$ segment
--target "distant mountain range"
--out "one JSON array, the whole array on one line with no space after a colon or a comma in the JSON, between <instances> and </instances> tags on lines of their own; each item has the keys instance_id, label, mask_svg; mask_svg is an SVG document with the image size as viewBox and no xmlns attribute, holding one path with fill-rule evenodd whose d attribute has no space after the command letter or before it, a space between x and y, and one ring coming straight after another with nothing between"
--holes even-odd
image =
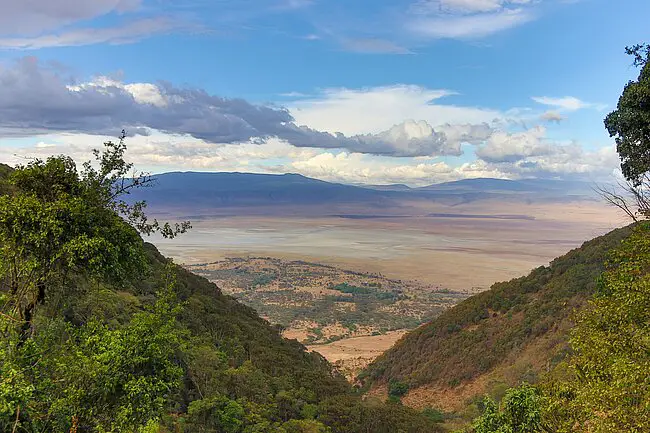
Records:
<instances>
[{"instance_id":1,"label":"distant mountain range","mask_svg":"<svg viewBox=\"0 0 650 433\"><path fill-rule=\"evenodd\" d=\"M586 182L563 181L531 179L527 180L507 180L486 178L461 180L416 188L411 188L405 185L381 185L361 186L326 182L296 174L274 175L270 174L182 172L171 172L157 175L155 187L142 189L132 195L133 200L147 199L152 209L191 208L201 211L236 208L250 208L254 207L275 208L291 206L330 206L336 209L359 205L375 210L389 208L420 201L433 201L451 205L488 199L511 200L530 202L547 201L563 201L593 199L594 195L592 185Z\"/></svg>"}]
</instances>

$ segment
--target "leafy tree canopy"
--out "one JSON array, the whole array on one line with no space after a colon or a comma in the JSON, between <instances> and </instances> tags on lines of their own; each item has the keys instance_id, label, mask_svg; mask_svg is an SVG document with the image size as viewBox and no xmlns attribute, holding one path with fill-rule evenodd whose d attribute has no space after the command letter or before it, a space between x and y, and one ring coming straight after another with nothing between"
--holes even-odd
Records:
<instances>
[{"instance_id":1,"label":"leafy tree canopy","mask_svg":"<svg viewBox=\"0 0 650 433\"><path fill-rule=\"evenodd\" d=\"M634 64L642 69L636 81L631 81L626 85L618 102L617 108L605 118L605 125L610 135L616 139L617 151L620 157L622 172L626 179L636 185L641 184L645 179L646 174L650 171L650 62L650 45L643 44L626 48L627 53L634 57Z\"/></svg>"},{"instance_id":2,"label":"leafy tree canopy","mask_svg":"<svg viewBox=\"0 0 650 433\"><path fill-rule=\"evenodd\" d=\"M36 159L14 171L9 180L13 194L0 196L0 284L12 294L2 311L22 322L21 341L25 341L30 330L35 309L45 302L46 297L54 297L69 289L70 278L81 275L109 282L121 282L143 273L146 269L143 244L138 232L149 234L157 230L169 238L188 229L189 222L173 226L149 221L144 213L145 203L129 204L122 198L133 189L148 185L152 179L146 175L134 173L131 178L126 178L133 166L123 159L126 148L123 135L118 143L107 142L103 152L95 151L97 169L91 162L84 163L83 170L78 171L75 162L68 156L49 157L46 161Z\"/></svg>"}]
</instances>

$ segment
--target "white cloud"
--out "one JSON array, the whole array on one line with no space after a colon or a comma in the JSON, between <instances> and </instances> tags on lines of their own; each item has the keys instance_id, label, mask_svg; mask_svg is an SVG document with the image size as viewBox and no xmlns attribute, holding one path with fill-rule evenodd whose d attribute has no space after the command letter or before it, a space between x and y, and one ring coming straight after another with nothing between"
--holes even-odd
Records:
<instances>
[{"instance_id":1,"label":"white cloud","mask_svg":"<svg viewBox=\"0 0 650 433\"><path fill-rule=\"evenodd\" d=\"M409 23L409 29L419 35L430 38L440 39L444 38L459 39L481 38L508 29L515 27L532 20L534 17L531 12L521 9L508 9L500 11L482 14L421 17L416 19Z\"/></svg>"},{"instance_id":2,"label":"white cloud","mask_svg":"<svg viewBox=\"0 0 650 433\"><path fill-rule=\"evenodd\" d=\"M540 116L541 121L542 120L548 122L552 122L559 123L566 119L565 118L559 111L553 110L549 110L545 112Z\"/></svg>"},{"instance_id":3,"label":"white cloud","mask_svg":"<svg viewBox=\"0 0 650 433\"><path fill-rule=\"evenodd\" d=\"M285 159L308 159L318 154L320 150L309 148L299 148L277 139L272 139L262 144L249 143L215 144L184 135L174 135L162 133L158 131L149 131L149 135L128 137L126 141L127 147L127 158L134 163L138 169L147 171L176 170L181 169L190 170L235 171L239 170L250 171L251 165L263 163L270 160ZM78 163L92 158L92 150L101 147L103 142L111 140L115 141L116 137L68 133L62 134L50 134L42 137L33 145L25 145L23 140L0 139L0 161L12 165L23 163L27 159L34 157L44 158L56 154L64 154L72 156Z\"/></svg>"},{"instance_id":4,"label":"white cloud","mask_svg":"<svg viewBox=\"0 0 650 433\"><path fill-rule=\"evenodd\" d=\"M86 90L119 89L128 92L138 104L149 104L162 108L167 107L170 101L169 95L163 95L160 88L156 85L151 83L133 83L127 84L106 76L99 76L88 82L65 86L70 90L74 92L82 92ZM183 102L177 99L176 102Z\"/></svg>"},{"instance_id":5,"label":"white cloud","mask_svg":"<svg viewBox=\"0 0 650 433\"><path fill-rule=\"evenodd\" d=\"M61 32L29 37L0 37L0 48L11 49L19 49L23 50L65 46L77 46L90 45L102 43L119 44L129 43L158 34L163 34L183 30L188 30L194 27L180 21L166 18L147 18L130 22L116 27L71 29Z\"/></svg>"},{"instance_id":6,"label":"white cloud","mask_svg":"<svg viewBox=\"0 0 650 433\"><path fill-rule=\"evenodd\" d=\"M500 131L493 133L485 144L478 147L476 153L481 158L489 162L513 162L518 161L530 156L538 156L547 154L553 151L553 147L545 141L546 128L539 126L523 132L515 133L511 133Z\"/></svg>"},{"instance_id":7,"label":"white cloud","mask_svg":"<svg viewBox=\"0 0 650 433\"><path fill-rule=\"evenodd\" d=\"M436 103L440 98L455 94L449 90L428 88L410 85L392 85L394 86L377 87L362 89L327 89L317 96L288 103L288 108L298 124L304 124L319 130L331 132L340 132L347 135L364 134L370 133L376 134L386 130L387 125L401 124L405 119L424 120L435 128L447 124L476 124L491 123L496 119L503 117L503 114L496 110Z\"/></svg>"},{"instance_id":8,"label":"white cloud","mask_svg":"<svg viewBox=\"0 0 650 433\"><path fill-rule=\"evenodd\" d=\"M360 133L347 135L337 131L322 131L309 122L307 126L298 124L289 111L279 106L253 104L241 99L229 99L210 94L202 89L177 88L170 84L130 83L104 77L77 84L69 84L55 71L43 66L35 57L28 57L16 62L12 67L0 68L0 96L0 136L26 136L57 131L100 134L115 133L123 129L138 134L145 134L148 128L172 134L183 134L214 143L262 142L276 137L299 147L345 149L356 152L398 156L421 156L458 154L458 143L449 143L445 135L437 133L432 127L419 128L420 135L416 136L407 131L411 126L403 121L406 112L395 112L396 106L383 107L394 117L398 115L399 121L377 125L382 128L376 133L365 124ZM379 92L378 99L386 100L386 94L396 93L392 99L403 98L405 89L426 105L429 100L446 92L432 92L418 88L398 87ZM304 100L297 102L307 108L326 105L332 109L341 98L341 92L334 99L317 101ZM456 111L469 116L473 110L456 107L438 107L439 114ZM344 92L349 94L343 98L354 106L359 105L358 92ZM367 104L370 93L362 93L362 98ZM348 120L355 121L356 111ZM398 126L386 131L390 124Z\"/></svg>"},{"instance_id":9,"label":"white cloud","mask_svg":"<svg viewBox=\"0 0 650 433\"><path fill-rule=\"evenodd\" d=\"M405 27L412 33L421 37L432 39L448 38L453 39L472 39L485 37L520 25L533 20L536 16L533 6L534 0L421 0L411 5Z\"/></svg>"},{"instance_id":10,"label":"white cloud","mask_svg":"<svg viewBox=\"0 0 650 433\"><path fill-rule=\"evenodd\" d=\"M473 177L486 177L507 178L506 174L481 162L467 163L455 168L444 162L433 162L425 163L414 161L410 163L395 164L390 158L372 157L366 155L345 153L333 154L328 152L320 154L309 159L295 161L288 167L280 167L280 171L294 171L309 177L313 177L329 181L347 183L376 184L392 184L396 183L407 184L411 186L423 186L441 182Z\"/></svg>"},{"instance_id":11,"label":"white cloud","mask_svg":"<svg viewBox=\"0 0 650 433\"><path fill-rule=\"evenodd\" d=\"M614 145L589 151L577 145L553 143L543 138L543 129L538 128L523 133L511 134L508 155L519 153L517 158L495 158L490 161L479 159L461 164L455 163L453 158L444 161L428 158L398 158L347 152L335 152L311 148L298 148L275 138L261 144L248 143L214 144L188 136L174 135L151 131L148 136L127 137L127 158L135 163L137 169L158 172L176 170L264 172L293 172L328 181L348 183L383 184L401 183L417 186L466 178L486 177L500 178L541 177L572 177L604 178L617 169L618 160ZM30 157L46 157L53 154L68 154L80 162L91 158L91 150L112 137L65 133L43 136L27 146L23 140L0 140L0 161L11 164L24 163ZM501 134L493 143L506 141Z\"/></svg>"},{"instance_id":12,"label":"white cloud","mask_svg":"<svg viewBox=\"0 0 650 433\"><path fill-rule=\"evenodd\" d=\"M545 127L538 126L525 131L513 133L501 131L495 133L482 145L476 148L476 155L488 166L508 174L513 177L541 177L558 176L563 177L577 175L581 175L594 178L605 177L618 170L619 161L614 145L607 146L592 150L587 149L575 142L558 142L547 139Z\"/></svg>"},{"instance_id":13,"label":"white cloud","mask_svg":"<svg viewBox=\"0 0 650 433\"><path fill-rule=\"evenodd\" d=\"M570 96L560 97L551 97L544 96L540 97L532 97L531 99L536 102L540 104L553 107L567 111L575 111L586 108L593 107L594 104L587 103L575 97Z\"/></svg>"},{"instance_id":14,"label":"white cloud","mask_svg":"<svg viewBox=\"0 0 650 433\"><path fill-rule=\"evenodd\" d=\"M343 182L428 184L467 177L497 177L595 175L611 172L619 165L615 151L609 147L604 150L586 150L577 144L550 140L542 126L511 133L510 117L519 115L513 111L502 113L496 110L443 104L442 98L454 95L451 91L404 85L359 89L331 89L292 102L290 108L252 104L243 100L222 98L200 89L178 89L169 84L131 83L116 78L98 77L90 81L73 84L42 65L34 58L25 58L12 67L0 69L0 137L30 137L32 145L24 146L25 140L5 140L0 147L0 157L7 162L21 162L14 154L26 157L65 153L83 161L89 157L91 148L101 146L105 134L114 135L124 127L142 135L128 138L129 157L141 167L154 170L193 169L216 171L297 171L304 175ZM551 106L578 107L585 103L567 98L538 98ZM447 155L444 160L432 159L432 155ZM451 156L467 153L461 161ZM549 110L546 120L552 120L552 112L560 110Z\"/></svg>"},{"instance_id":15,"label":"white cloud","mask_svg":"<svg viewBox=\"0 0 650 433\"><path fill-rule=\"evenodd\" d=\"M608 146L593 150L587 150L577 144L565 146L556 146L553 151L545 155L525 158L513 164L494 164L496 168L506 167L508 172L517 177L558 177L562 178L579 177L592 180L597 179L609 179L619 171L619 161L615 146Z\"/></svg>"}]
</instances>

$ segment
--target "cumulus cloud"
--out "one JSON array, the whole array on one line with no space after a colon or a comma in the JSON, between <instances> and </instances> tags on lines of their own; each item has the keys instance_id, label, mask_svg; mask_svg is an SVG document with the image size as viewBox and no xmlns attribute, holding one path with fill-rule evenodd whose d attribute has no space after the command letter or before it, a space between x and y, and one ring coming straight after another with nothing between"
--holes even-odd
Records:
<instances>
[{"instance_id":1,"label":"cumulus cloud","mask_svg":"<svg viewBox=\"0 0 650 433\"><path fill-rule=\"evenodd\" d=\"M36 156L65 153L82 160L108 136L114 137L123 127L135 134L129 141L129 155L138 165L168 170L182 168L222 171L297 171L304 175L345 182L425 184L468 177L536 177L574 175L594 175L609 173L619 165L613 146L601 150L587 150L575 143L550 141L543 126L511 133L512 123L504 122L511 114L486 109L441 104L438 100L454 94L449 91L402 85L358 90L334 89L293 101L288 108L250 103L244 100L223 98L199 89L179 88L167 83L129 83L117 78L97 77L90 81L75 81L43 65L34 58L25 58L9 66L0 66L0 153L5 161L18 162L9 155ZM462 160L453 158L467 152ZM5 137L22 137L13 141Z\"/></svg>"},{"instance_id":2,"label":"cumulus cloud","mask_svg":"<svg viewBox=\"0 0 650 433\"><path fill-rule=\"evenodd\" d=\"M90 82L70 84L54 71L44 67L34 58L24 58L11 67L0 68L0 135L30 135L54 131L71 131L94 134L115 134L123 128L136 133L145 133L148 128L172 134L184 134L213 143L262 142L274 136L297 147L342 148L355 152L399 156L424 156L454 154L460 154L459 139L450 140L446 134L437 132L426 122L403 122L386 131L346 135L340 132L328 132L297 124L290 112L285 108L253 104L241 99L226 99L198 89L179 88L167 83L126 83L102 76ZM466 133L460 135L464 141L472 140Z\"/></svg>"},{"instance_id":3,"label":"cumulus cloud","mask_svg":"<svg viewBox=\"0 0 650 433\"><path fill-rule=\"evenodd\" d=\"M398 183L419 186L465 178L489 177L496 178L508 178L507 174L482 162L466 163L458 167L453 167L443 161L425 162L414 162L397 164L388 158L374 157L359 154L341 153L335 154L327 152L320 154L308 159L295 161L288 166L276 167L276 170L283 172L297 172L306 176L336 182L370 184L391 184Z\"/></svg>"},{"instance_id":4,"label":"cumulus cloud","mask_svg":"<svg viewBox=\"0 0 650 433\"><path fill-rule=\"evenodd\" d=\"M523 132L515 133L500 131L493 133L485 144L479 146L476 151L476 155L488 162L515 162L531 156L539 156L546 155L553 151L553 146L545 141L546 128L538 126Z\"/></svg>"},{"instance_id":5,"label":"cumulus cloud","mask_svg":"<svg viewBox=\"0 0 650 433\"><path fill-rule=\"evenodd\" d=\"M613 145L593 150L589 150L574 142L565 143L552 141L546 137L546 129L540 125L525 131L513 133L501 131L495 132L484 144L477 147L476 154L488 167L506 173L513 178L524 177L564 177L578 175L582 175L590 177L605 177L610 175L618 169L619 160Z\"/></svg>"},{"instance_id":6,"label":"cumulus cloud","mask_svg":"<svg viewBox=\"0 0 650 433\"><path fill-rule=\"evenodd\" d=\"M452 158L439 159L423 158L397 158L348 152L324 151L320 149L295 147L279 139L270 139L262 144L251 143L215 144L184 135L171 135L151 130L149 136L134 136L127 139L128 157L138 168L155 172L179 170L299 173L311 177L334 182L377 184L401 183L417 186L466 178L486 177L495 178L549 177L554 178L577 177L595 179L607 178L619 164L614 145L600 149L587 150L576 144L546 142L544 151L521 151L527 155L509 160L505 159L488 161L480 159L459 164ZM30 157L46 157L53 154L67 153L80 162L91 158L91 150L112 137L65 133L42 136L32 139L3 139L0 148L0 161L12 164L23 163Z\"/></svg>"},{"instance_id":7,"label":"cumulus cloud","mask_svg":"<svg viewBox=\"0 0 650 433\"><path fill-rule=\"evenodd\" d=\"M588 150L578 145L557 145L551 151L544 155L527 157L513 163L501 163L489 164L494 168L504 170L514 177L557 178L609 179L618 172L619 159L614 146L609 146L593 150Z\"/></svg>"},{"instance_id":8,"label":"cumulus cloud","mask_svg":"<svg viewBox=\"0 0 650 433\"><path fill-rule=\"evenodd\" d=\"M443 98L453 96L454 92L444 89L432 89L420 86L400 84L398 85L374 87L358 89L336 88L323 90L320 94L311 97L307 97L288 103L288 108L298 124L306 124L323 131L334 132L339 131L344 134L351 135L370 133L379 133L385 130L387 125L399 124L406 119L424 120L437 129L446 124L456 125L461 124L491 124L496 120L504 117L503 113L492 109L444 104L437 102Z\"/></svg>"}]
</instances>

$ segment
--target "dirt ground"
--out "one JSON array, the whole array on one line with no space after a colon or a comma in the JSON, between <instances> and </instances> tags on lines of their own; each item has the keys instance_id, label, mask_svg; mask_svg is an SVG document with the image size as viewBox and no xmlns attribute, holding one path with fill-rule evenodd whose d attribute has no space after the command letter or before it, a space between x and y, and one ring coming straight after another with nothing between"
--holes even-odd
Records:
<instances>
[{"instance_id":1,"label":"dirt ground","mask_svg":"<svg viewBox=\"0 0 650 433\"><path fill-rule=\"evenodd\" d=\"M402 330L385 333L385 335L358 337L345 339L328 344L308 346L309 350L318 352L335 365L350 379L354 378L359 372L373 360L389 348L405 334L408 330Z\"/></svg>"}]
</instances>

